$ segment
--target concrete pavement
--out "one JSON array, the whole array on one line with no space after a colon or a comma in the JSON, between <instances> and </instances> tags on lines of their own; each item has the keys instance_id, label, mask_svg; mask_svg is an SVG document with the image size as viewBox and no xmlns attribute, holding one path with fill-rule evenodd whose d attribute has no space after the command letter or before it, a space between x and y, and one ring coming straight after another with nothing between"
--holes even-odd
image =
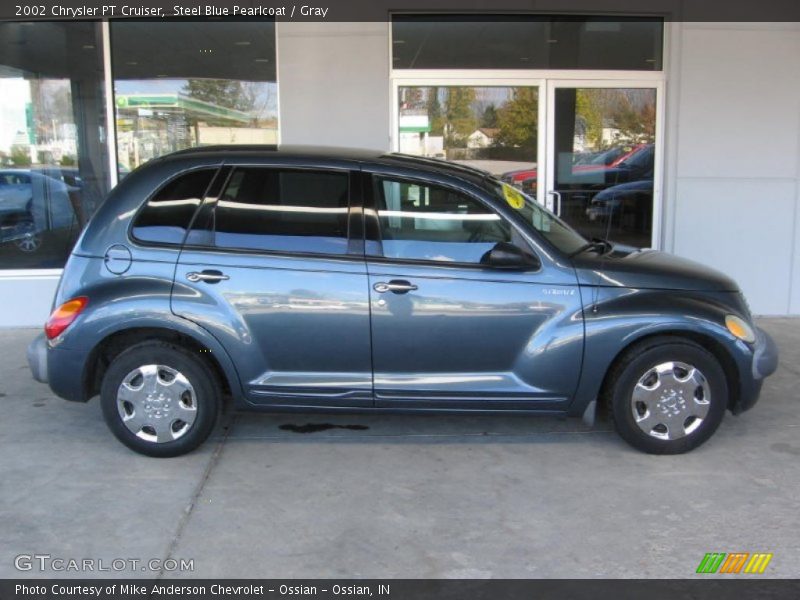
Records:
<instances>
[{"instance_id":1,"label":"concrete pavement","mask_svg":"<svg viewBox=\"0 0 800 600\"><path fill-rule=\"evenodd\" d=\"M739 417L728 416L709 443L685 456L651 457L628 448L604 422L589 430L577 420L417 416L227 415L210 441L192 455L164 461L138 456L116 441L103 423L98 401L76 405L53 397L48 388L31 380L23 352L35 330L0 329L4 360L0 372L0 577L115 575L150 578L159 573L140 569L89 573L15 569L18 555L48 554L53 558L101 560L107 568L113 559L193 559L194 570L166 576L219 577L692 577L705 552L773 552L767 576L800 577L800 387L800 319L762 319L759 323L775 336L781 351L780 370L767 381L759 406ZM279 426L309 423L367 427L363 429L336 428L301 434Z\"/></svg>"}]
</instances>

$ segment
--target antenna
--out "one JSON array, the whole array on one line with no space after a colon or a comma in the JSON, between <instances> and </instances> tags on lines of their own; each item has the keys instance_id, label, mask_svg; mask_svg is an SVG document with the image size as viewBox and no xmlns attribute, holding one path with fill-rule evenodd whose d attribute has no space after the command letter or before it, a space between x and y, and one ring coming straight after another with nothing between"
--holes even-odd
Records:
<instances>
[{"instance_id":1,"label":"antenna","mask_svg":"<svg viewBox=\"0 0 800 600\"><path fill-rule=\"evenodd\" d=\"M605 233L604 239L608 241L610 234L616 197L617 197L615 193L613 193L607 205L610 209L607 216L606 232ZM597 286L595 286L592 303L592 313L597 313L598 309L597 304L599 296L600 282L600 275L598 274ZM601 272L603 271L605 259L605 253L601 256L599 270Z\"/></svg>"}]
</instances>

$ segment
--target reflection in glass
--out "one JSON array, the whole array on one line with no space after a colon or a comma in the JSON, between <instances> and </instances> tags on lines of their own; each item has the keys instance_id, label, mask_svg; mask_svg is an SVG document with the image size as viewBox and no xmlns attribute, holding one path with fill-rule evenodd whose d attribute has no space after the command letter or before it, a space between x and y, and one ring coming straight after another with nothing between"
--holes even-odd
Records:
<instances>
[{"instance_id":1,"label":"reflection in glass","mask_svg":"<svg viewBox=\"0 0 800 600\"><path fill-rule=\"evenodd\" d=\"M555 190L560 196L560 216L585 236L605 238L639 247L651 245L655 153L656 93L654 89L620 89L562 88L555 91ZM536 179L532 177L519 182L521 189L530 192L535 189Z\"/></svg>"},{"instance_id":2,"label":"reflection in glass","mask_svg":"<svg viewBox=\"0 0 800 600\"><path fill-rule=\"evenodd\" d=\"M512 179L522 173L535 172L537 156L538 132L538 87L481 87L461 86L439 87L399 87L399 151L408 154L446 159L484 170L505 179Z\"/></svg>"},{"instance_id":3,"label":"reflection in glass","mask_svg":"<svg viewBox=\"0 0 800 600\"><path fill-rule=\"evenodd\" d=\"M106 133L102 120L104 112L102 59L98 24L89 22L56 23L52 22L20 23L0 23L0 183L0 268L61 268L79 232L107 192L108 173L105 151Z\"/></svg>"},{"instance_id":4,"label":"reflection in glass","mask_svg":"<svg viewBox=\"0 0 800 600\"><path fill-rule=\"evenodd\" d=\"M274 22L180 21L154 22L118 21L111 24L118 155L120 176L153 158L189 147L219 144L276 144L278 140L278 125Z\"/></svg>"},{"instance_id":5,"label":"reflection in glass","mask_svg":"<svg viewBox=\"0 0 800 600\"><path fill-rule=\"evenodd\" d=\"M663 19L637 17L625 18L542 15L435 15L395 15L392 20L392 60L394 69L592 69L653 71L662 69Z\"/></svg>"},{"instance_id":6,"label":"reflection in glass","mask_svg":"<svg viewBox=\"0 0 800 600\"><path fill-rule=\"evenodd\" d=\"M486 254L498 243L514 243L525 249L525 242L519 238L506 221L473 199L445 188L387 179L378 179L376 183L376 198L381 232L383 256L390 258L480 264Z\"/></svg>"}]
</instances>

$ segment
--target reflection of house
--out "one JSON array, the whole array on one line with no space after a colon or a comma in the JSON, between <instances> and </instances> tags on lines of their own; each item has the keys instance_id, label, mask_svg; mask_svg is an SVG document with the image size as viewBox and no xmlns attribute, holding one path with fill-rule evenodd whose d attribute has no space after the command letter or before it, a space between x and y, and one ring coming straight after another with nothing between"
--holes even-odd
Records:
<instances>
[{"instance_id":1,"label":"reflection of house","mask_svg":"<svg viewBox=\"0 0 800 600\"><path fill-rule=\"evenodd\" d=\"M494 139L500 131L496 128L479 128L467 137L467 148L485 148L493 145Z\"/></svg>"}]
</instances>

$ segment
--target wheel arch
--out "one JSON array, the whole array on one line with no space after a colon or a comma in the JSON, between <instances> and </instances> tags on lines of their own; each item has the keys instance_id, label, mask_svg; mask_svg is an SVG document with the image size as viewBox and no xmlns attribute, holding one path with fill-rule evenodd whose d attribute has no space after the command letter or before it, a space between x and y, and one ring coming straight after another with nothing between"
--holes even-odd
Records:
<instances>
[{"instance_id":1,"label":"wheel arch","mask_svg":"<svg viewBox=\"0 0 800 600\"><path fill-rule=\"evenodd\" d=\"M193 335L184 329L173 329L160 326L137 325L119 329L107 334L89 353L82 378L82 387L86 400L99 393L103 377L113 359L126 349L145 341L158 341L172 343L197 353L202 361L207 364L218 380L224 394L232 396L236 399L242 396L238 376L233 365L224 350L213 340L206 340L205 336Z\"/></svg>"},{"instance_id":2,"label":"wheel arch","mask_svg":"<svg viewBox=\"0 0 800 600\"><path fill-rule=\"evenodd\" d=\"M597 394L598 409L608 410L608 400L611 383L611 376L616 366L632 351L639 346L658 339L669 341L689 340L697 344L710 353L719 363L725 376L729 394L727 409L732 409L738 405L740 391L738 369L737 365L730 353L722 343L711 335L694 330L675 328L661 331L645 333L631 340L612 358L607 367Z\"/></svg>"}]
</instances>

